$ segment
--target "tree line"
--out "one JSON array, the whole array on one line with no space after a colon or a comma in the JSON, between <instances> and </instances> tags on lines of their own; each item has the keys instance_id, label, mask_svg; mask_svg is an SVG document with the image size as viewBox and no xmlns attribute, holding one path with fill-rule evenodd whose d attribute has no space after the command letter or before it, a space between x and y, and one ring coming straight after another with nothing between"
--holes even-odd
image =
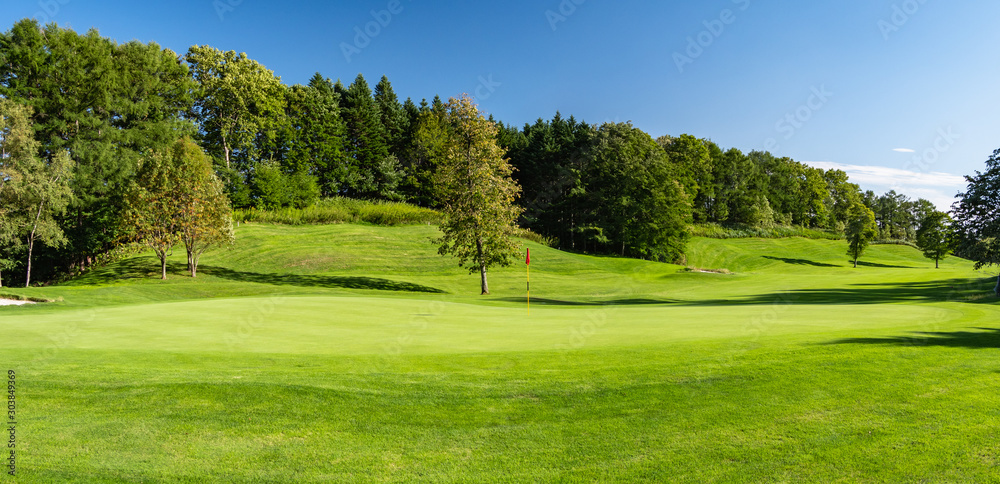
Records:
<instances>
[{"instance_id":1,"label":"tree line","mask_svg":"<svg viewBox=\"0 0 1000 484\"><path fill-rule=\"evenodd\" d=\"M714 142L689 135L653 137L627 123L590 124L560 115L518 128L488 117L488 127L463 125L461 120L482 115L459 100L400 100L384 75L373 89L360 73L348 86L316 73L306 85L286 85L269 69L245 55L195 44L183 56L152 43L118 43L90 29L86 34L25 19L0 36L0 97L4 101L3 154L2 219L0 269L23 268L33 257L44 278L84 271L123 243L141 241L154 248L164 265L168 244L185 240L184 213L200 213L204 244L232 240L225 221L229 208L305 207L326 196L403 201L445 210L457 205L460 192L444 168L460 159L456 148L474 132L480 160L504 161L510 168L494 163L491 173L511 182L492 196L510 199L518 224L551 239L562 249L672 261L682 260L690 224L717 224L729 227L802 226L846 234L862 207L873 212L876 238L915 242L920 225L934 211L932 203L891 192L881 195L862 191L841 170L823 170L765 152L721 148ZM199 242L186 243L191 274L196 273ZM198 202L187 207L164 204L161 194ZM41 206L29 231L30 207ZM480 143L484 132L499 151ZM27 186L44 195L25 195Z\"/></svg>"}]
</instances>

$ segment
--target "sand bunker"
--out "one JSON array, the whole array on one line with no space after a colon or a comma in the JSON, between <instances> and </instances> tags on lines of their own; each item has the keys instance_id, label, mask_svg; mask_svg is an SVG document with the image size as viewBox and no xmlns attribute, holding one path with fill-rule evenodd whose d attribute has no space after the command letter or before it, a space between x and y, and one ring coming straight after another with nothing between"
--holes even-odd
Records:
<instances>
[{"instance_id":1,"label":"sand bunker","mask_svg":"<svg viewBox=\"0 0 1000 484\"><path fill-rule=\"evenodd\" d=\"M35 304L35 302L29 301L18 300L6 299L0 299L0 306L21 305L31 304Z\"/></svg>"}]
</instances>

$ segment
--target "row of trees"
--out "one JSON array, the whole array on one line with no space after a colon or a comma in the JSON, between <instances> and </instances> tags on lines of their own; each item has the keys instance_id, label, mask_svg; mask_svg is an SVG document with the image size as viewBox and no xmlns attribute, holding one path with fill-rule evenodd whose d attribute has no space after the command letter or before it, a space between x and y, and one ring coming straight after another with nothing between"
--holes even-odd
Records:
<instances>
[{"instance_id":1,"label":"row of trees","mask_svg":"<svg viewBox=\"0 0 1000 484\"><path fill-rule=\"evenodd\" d=\"M3 183L0 218L3 233L0 254L2 268L24 268L22 283L31 284L33 272L40 272L43 279L62 271L82 271L119 246L130 241L149 242L132 211L152 211L156 207L139 205L139 201L165 203L156 197L136 198L137 187L149 180L146 171L156 158L171 158L179 139L199 136L200 127L192 122L191 111L203 90L177 54L152 43L129 42L121 45L92 30L83 35L52 25L41 27L33 20L22 20L0 36L0 117L3 121L0 157ZM200 190L186 173L180 177L189 190ZM225 196L211 202L220 207L229 206ZM207 173L214 175L209 161Z\"/></svg>"},{"instance_id":2,"label":"row of trees","mask_svg":"<svg viewBox=\"0 0 1000 484\"><path fill-rule=\"evenodd\" d=\"M305 85L285 86L273 72L245 55L195 45L182 57L153 43L116 43L92 30L84 35L25 19L0 36L0 95L10 112L4 145L4 220L22 220L1 231L0 271L32 252L34 241L43 240L42 261L48 275L55 270L82 270L126 240L152 244L164 264L170 241L185 241L192 275L196 274L199 245L182 229L194 209L179 202L197 199L215 231L197 239L218 244L232 236L224 221L230 207L306 206L318 198L335 195L369 199L405 200L445 210L457 226L481 228L512 213L521 225L559 241L561 248L672 261L682 258L691 222L743 227L794 225L847 233L864 207L873 214L875 238L917 241L919 226L934 210L927 200L912 201L892 191L882 196L860 190L842 171L818 169L762 151L746 153L688 135L654 138L627 123L593 125L559 115L518 128L482 117L468 99L401 102L384 76L373 90L360 74L348 87L317 74ZM25 231L30 198L25 187L39 185L18 173L46 173L48 201L40 203L34 231ZM465 240L445 225L442 251L459 254L459 246L475 247L481 237ZM465 218L472 203L493 207L486 218ZM494 191L476 192L470 182L491 179ZM489 258L489 251L476 250L475 265ZM473 159L485 164L484 172L469 171Z\"/></svg>"}]
</instances>

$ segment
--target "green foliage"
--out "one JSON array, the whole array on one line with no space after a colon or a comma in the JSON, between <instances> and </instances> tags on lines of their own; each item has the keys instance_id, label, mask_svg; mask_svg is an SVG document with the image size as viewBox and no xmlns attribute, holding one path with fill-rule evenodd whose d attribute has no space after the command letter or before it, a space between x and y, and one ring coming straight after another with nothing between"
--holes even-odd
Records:
<instances>
[{"instance_id":1,"label":"green foliage","mask_svg":"<svg viewBox=\"0 0 1000 484\"><path fill-rule=\"evenodd\" d=\"M877 237L878 231L874 214L870 209L861 204L857 204L852 207L848 213L849 219L846 229L846 235L848 243L848 255L853 259L855 268L857 268L858 260L863 254L872 241Z\"/></svg>"},{"instance_id":2,"label":"green foliage","mask_svg":"<svg viewBox=\"0 0 1000 484\"><path fill-rule=\"evenodd\" d=\"M346 127L340 115L339 96L335 91L332 82L317 73L307 86L296 85L288 89L285 97L286 103L285 110L289 121L278 134L273 152L274 157L279 160L282 167L287 173L315 176L322 195L330 196L351 185L359 177L349 162L345 151ZM306 194L304 198L309 199L311 195Z\"/></svg>"},{"instance_id":3,"label":"green foliage","mask_svg":"<svg viewBox=\"0 0 1000 484\"><path fill-rule=\"evenodd\" d=\"M262 162L256 166L252 179L252 199L256 208L260 210L272 210L284 207L304 208L314 203L320 197L320 190L316 177L304 172L287 173L275 162Z\"/></svg>"},{"instance_id":4,"label":"green foliage","mask_svg":"<svg viewBox=\"0 0 1000 484\"><path fill-rule=\"evenodd\" d=\"M716 224L701 224L690 227L692 236L720 239L761 238L769 239L797 237L819 240L844 240L843 234L831 231L801 227L774 226L765 228L752 226L740 227L726 227Z\"/></svg>"},{"instance_id":5,"label":"green foliage","mask_svg":"<svg viewBox=\"0 0 1000 484\"><path fill-rule=\"evenodd\" d=\"M396 190L403 175L397 158L389 152L389 134L382 122L382 117L379 108L372 96L372 92L363 76L359 74L355 80L342 94L342 114L347 130L347 142L346 151L356 177L342 190L343 194L358 198L380 198L392 200L401 198Z\"/></svg>"},{"instance_id":6,"label":"green foliage","mask_svg":"<svg viewBox=\"0 0 1000 484\"><path fill-rule=\"evenodd\" d=\"M273 210L243 209L234 212L234 220L243 223L251 222L290 225L308 225L350 223L365 223L390 226L418 224L438 224L441 220L440 213L430 209L399 202L377 201L368 201L338 197L323 200L304 208L285 208Z\"/></svg>"},{"instance_id":7,"label":"green foliage","mask_svg":"<svg viewBox=\"0 0 1000 484\"><path fill-rule=\"evenodd\" d=\"M990 156L986 163L986 170L966 177L968 183L966 192L959 195L959 199L953 208L954 226L957 242L958 254L974 261L977 269L987 266L1000 265L1000 148ZM1000 275L994 292L1000 297Z\"/></svg>"},{"instance_id":8,"label":"green foliage","mask_svg":"<svg viewBox=\"0 0 1000 484\"><path fill-rule=\"evenodd\" d=\"M188 271L192 277L196 277L200 257L204 251L214 246L231 245L235 238L232 219L232 210L223 185L213 172L211 160L199 146L189 139L183 139L174 145L172 156L183 184L178 191L178 214L180 239L184 243L187 256Z\"/></svg>"},{"instance_id":9,"label":"green foliage","mask_svg":"<svg viewBox=\"0 0 1000 484\"><path fill-rule=\"evenodd\" d=\"M275 74L243 53L238 54L234 51L224 52L209 46L194 45L189 49L185 58L199 87L194 106L194 113L204 134L204 145L211 155L223 160L227 168L233 167L234 161L239 161L237 168L245 169L259 159L261 147L254 143L262 134L266 138L277 136L276 132L288 121L283 107L286 89Z\"/></svg>"},{"instance_id":10,"label":"green foliage","mask_svg":"<svg viewBox=\"0 0 1000 484\"><path fill-rule=\"evenodd\" d=\"M590 154L592 161L584 178L589 182L588 193L589 211L595 226L608 236L610 243L620 247L620 255L632 254L658 261L672 262L682 257L688 236L687 226L691 216L691 201L675 174L676 167L670 162L664 152L650 136L626 123L604 124L596 133Z\"/></svg>"},{"instance_id":11,"label":"green foliage","mask_svg":"<svg viewBox=\"0 0 1000 484\"><path fill-rule=\"evenodd\" d=\"M66 210L72 199L71 183L74 164L66 150L55 152L51 160L40 159L36 154L39 143L32 137L31 108L0 98L0 208L0 242L8 247L8 257L0 262L0 267L7 269L15 266L9 256L10 246L15 239L25 240L27 255L25 285L30 286L35 243L39 242L51 247L60 247L68 241L57 220Z\"/></svg>"},{"instance_id":12,"label":"green foliage","mask_svg":"<svg viewBox=\"0 0 1000 484\"><path fill-rule=\"evenodd\" d=\"M162 152L151 151L141 160L137 176L126 192L125 200L127 209L124 215L124 229L129 235L129 242L145 244L153 250L161 264L161 279L167 279L167 258L177 242L184 242L188 258L188 269L191 276L196 277L199 258L202 252L212 246L230 244L233 239L231 211L221 183L212 172L210 160L200 147L188 139L181 139L169 150Z\"/></svg>"},{"instance_id":13,"label":"green foliage","mask_svg":"<svg viewBox=\"0 0 1000 484\"><path fill-rule=\"evenodd\" d=\"M489 268L509 266L519 255L519 246L513 238L517 219L523 210L514 203L521 188L510 178L513 168L496 142L497 130L495 124L485 119L468 96L458 99L452 98L449 103L446 119L452 128L446 154L439 164L434 179L444 214L444 220L441 225L440 255L450 254L458 258L460 266L468 266L470 272L479 272L481 276L481 290L483 295L489 294L487 272Z\"/></svg>"},{"instance_id":14,"label":"green foliage","mask_svg":"<svg viewBox=\"0 0 1000 484\"><path fill-rule=\"evenodd\" d=\"M938 269L940 260L945 258L952 252L954 244L954 236L951 226L951 219L947 214L939 211L933 211L922 220L916 234L917 247L923 252L924 256L935 261L936 267Z\"/></svg>"},{"instance_id":15,"label":"green foliage","mask_svg":"<svg viewBox=\"0 0 1000 484\"><path fill-rule=\"evenodd\" d=\"M144 44L135 41L119 44L93 30L83 34L52 24L41 26L36 21L26 19L16 23L11 30L0 35L0 97L29 106L33 109L32 122L40 159L51 160L67 151L75 163L71 184L73 197L68 209L70 215L57 221L68 242L59 249L45 247L43 257L60 267L86 267L101 254L113 248L122 235L117 232L123 190L134 173L139 158L147 149L165 149L183 134L193 134L194 128L184 117L190 111L195 84L177 54L154 43ZM51 277L53 268L45 275Z\"/></svg>"}]
</instances>

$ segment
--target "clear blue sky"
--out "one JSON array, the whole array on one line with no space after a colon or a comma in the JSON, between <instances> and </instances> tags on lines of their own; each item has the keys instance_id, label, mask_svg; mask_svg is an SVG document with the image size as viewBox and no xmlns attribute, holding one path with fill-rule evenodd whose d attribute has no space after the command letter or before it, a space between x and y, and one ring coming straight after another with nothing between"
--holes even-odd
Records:
<instances>
[{"instance_id":1,"label":"clear blue sky","mask_svg":"<svg viewBox=\"0 0 1000 484\"><path fill-rule=\"evenodd\" d=\"M634 1L562 0L483 2L389 0L270 2L247 0L210 0L161 2L46 0L5 3L0 19L6 28L22 17L46 18L81 32L93 27L115 40L155 41L182 54L194 43L243 52L275 71L285 83L305 83L314 72L349 83L360 72L373 84L385 73L402 99L479 93L480 107L504 122L520 125L561 112L589 122L629 121L653 135L688 133L746 151L767 148L775 154L826 167L844 167L863 187L883 191L893 187L912 196L926 196L943 207L961 186L960 176L982 168L988 155L1000 145L1000 89L1000 29L995 28L1000 2L945 2L941 0L852 0L820 2L744 0L682 1ZM371 14L391 9L397 12L381 16L384 27ZM357 30L366 28L376 36L357 39ZM345 57L343 44L352 45L359 51Z\"/></svg>"}]
</instances>

